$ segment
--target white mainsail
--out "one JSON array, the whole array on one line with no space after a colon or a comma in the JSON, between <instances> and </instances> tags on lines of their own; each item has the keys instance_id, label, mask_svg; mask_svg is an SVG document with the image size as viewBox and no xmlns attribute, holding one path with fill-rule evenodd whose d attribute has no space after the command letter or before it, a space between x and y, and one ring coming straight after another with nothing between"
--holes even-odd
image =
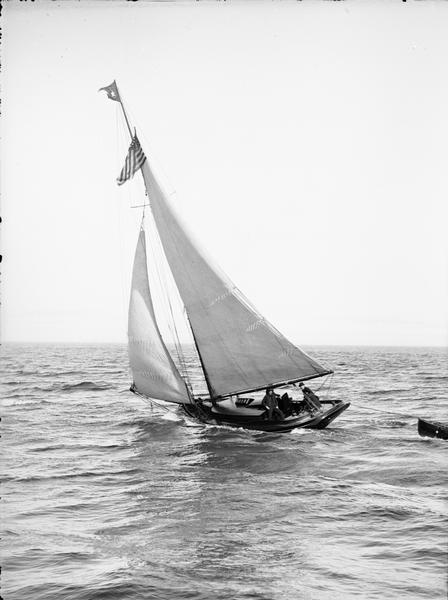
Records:
<instances>
[{"instance_id":1,"label":"white mainsail","mask_svg":"<svg viewBox=\"0 0 448 600\"><path fill-rule=\"evenodd\" d=\"M145 234L142 228L138 240L135 254L132 277L128 323L128 340L129 358L136 391L148 397L181 404L191 402L185 383L175 365L162 339L156 320L148 280Z\"/></svg>"},{"instance_id":2,"label":"white mainsail","mask_svg":"<svg viewBox=\"0 0 448 600\"><path fill-rule=\"evenodd\" d=\"M210 392L215 397L250 391L273 385L321 376L331 372L322 366L290 342L256 311L228 278L210 263L188 235L171 208L163 191L156 180L146 159L142 167L142 172L155 221L167 259L187 312Z\"/></svg>"}]
</instances>

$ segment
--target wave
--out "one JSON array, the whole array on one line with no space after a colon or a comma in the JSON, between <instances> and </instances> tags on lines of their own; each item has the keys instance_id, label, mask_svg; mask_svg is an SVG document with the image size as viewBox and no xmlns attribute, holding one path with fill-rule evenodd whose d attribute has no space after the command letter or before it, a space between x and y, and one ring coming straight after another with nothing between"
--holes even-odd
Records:
<instances>
[{"instance_id":1,"label":"wave","mask_svg":"<svg viewBox=\"0 0 448 600\"><path fill-rule=\"evenodd\" d=\"M34 375L38 375L39 373L38 371L34 371L23 369L17 369L17 370L13 372L18 375L27 375L25 376Z\"/></svg>"},{"instance_id":2,"label":"wave","mask_svg":"<svg viewBox=\"0 0 448 600\"><path fill-rule=\"evenodd\" d=\"M139 474L141 473L141 469L137 467L134 468L115 470L82 471L74 473L68 473L37 476L39 475L23 476L25 477L16 476L3 478L1 481L2 483L11 481L18 482L25 484L33 484L37 482L43 482L67 480L97 478L98 480L102 480L102 484L105 484L104 480L111 479L122 476L125 480L129 476Z\"/></svg>"},{"instance_id":3,"label":"wave","mask_svg":"<svg viewBox=\"0 0 448 600\"><path fill-rule=\"evenodd\" d=\"M30 409L39 409L43 405L47 404L51 404L51 401L45 400L41 398L30 398L30 395L27 390L23 393L17 394L11 394L3 396L3 402L4 406L12 407L16 406L22 408L26 407L30 407Z\"/></svg>"},{"instance_id":4,"label":"wave","mask_svg":"<svg viewBox=\"0 0 448 600\"><path fill-rule=\"evenodd\" d=\"M413 391L412 390L411 388L399 388L397 389L381 390L377 390L367 391L366 394L372 396L378 396L394 394Z\"/></svg>"},{"instance_id":5,"label":"wave","mask_svg":"<svg viewBox=\"0 0 448 600\"><path fill-rule=\"evenodd\" d=\"M56 450L67 449L68 447L67 445L63 444L55 444L57 445L43 446L44 447L31 448L27 451L30 453L37 453L51 451Z\"/></svg>"},{"instance_id":6,"label":"wave","mask_svg":"<svg viewBox=\"0 0 448 600\"><path fill-rule=\"evenodd\" d=\"M82 376L84 371L80 370L69 370L67 371L45 371L38 373L39 377L52 378L50 377L72 376Z\"/></svg>"},{"instance_id":7,"label":"wave","mask_svg":"<svg viewBox=\"0 0 448 600\"><path fill-rule=\"evenodd\" d=\"M58 444L56 445L41 446L34 448L30 448L27 452L34 453L40 453L47 452L55 450L67 450L68 452L90 450L97 452L105 451L106 452L117 449L121 450L130 447L126 445L116 444L75 444L77 445L69 444Z\"/></svg>"},{"instance_id":8,"label":"wave","mask_svg":"<svg viewBox=\"0 0 448 600\"><path fill-rule=\"evenodd\" d=\"M391 420L393 421L384 422L384 427L387 428L399 428L408 427L410 423L400 420Z\"/></svg>"},{"instance_id":9,"label":"wave","mask_svg":"<svg viewBox=\"0 0 448 600\"><path fill-rule=\"evenodd\" d=\"M36 385L32 386L28 385L16 386L16 389L12 389L10 394L3 396L6 398L18 398L22 397L28 399L31 394L63 392L68 393L82 391L103 391L111 389L115 389L113 385L104 383L97 383L90 381L84 381L71 384L69 383L60 384L60 383L47 386L40 386Z\"/></svg>"},{"instance_id":10,"label":"wave","mask_svg":"<svg viewBox=\"0 0 448 600\"><path fill-rule=\"evenodd\" d=\"M85 382L80 382L73 384L65 384L61 386L56 386L65 392L88 391L100 391L109 389L113 389L113 385L102 383L97 383L90 381L83 381Z\"/></svg>"}]
</instances>

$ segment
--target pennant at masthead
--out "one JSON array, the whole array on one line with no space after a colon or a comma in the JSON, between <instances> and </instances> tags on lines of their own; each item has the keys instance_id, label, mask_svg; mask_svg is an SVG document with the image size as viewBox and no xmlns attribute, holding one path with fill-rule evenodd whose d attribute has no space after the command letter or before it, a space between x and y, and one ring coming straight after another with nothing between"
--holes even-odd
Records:
<instances>
[{"instance_id":1,"label":"pennant at masthead","mask_svg":"<svg viewBox=\"0 0 448 600\"><path fill-rule=\"evenodd\" d=\"M117 87L115 80L109 85L99 89L99 91L106 91L108 98L115 101L121 102L121 101Z\"/></svg>"}]
</instances>

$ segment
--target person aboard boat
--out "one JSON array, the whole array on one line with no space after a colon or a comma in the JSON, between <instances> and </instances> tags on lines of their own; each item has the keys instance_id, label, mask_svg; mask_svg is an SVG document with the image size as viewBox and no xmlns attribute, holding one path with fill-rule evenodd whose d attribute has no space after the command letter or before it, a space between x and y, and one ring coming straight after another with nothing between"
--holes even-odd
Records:
<instances>
[{"instance_id":1,"label":"person aboard boat","mask_svg":"<svg viewBox=\"0 0 448 600\"><path fill-rule=\"evenodd\" d=\"M320 410L322 406L319 400L319 398L311 389L307 387L302 382L298 385L302 391L305 402L308 408L310 413L313 414L319 410Z\"/></svg>"},{"instance_id":2,"label":"person aboard boat","mask_svg":"<svg viewBox=\"0 0 448 600\"><path fill-rule=\"evenodd\" d=\"M278 401L278 404L279 408L285 416L287 416L292 413L295 407L294 406L295 403L288 393L284 393Z\"/></svg>"},{"instance_id":3,"label":"person aboard boat","mask_svg":"<svg viewBox=\"0 0 448 600\"><path fill-rule=\"evenodd\" d=\"M266 393L262 401L262 406L266 409L267 415L267 420L272 420L274 415L280 420L283 420L285 417L283 413L279 408L278 404L279 396L275 394L273 388L270 387L266 388Z\"/></svg>"}]
</instances>

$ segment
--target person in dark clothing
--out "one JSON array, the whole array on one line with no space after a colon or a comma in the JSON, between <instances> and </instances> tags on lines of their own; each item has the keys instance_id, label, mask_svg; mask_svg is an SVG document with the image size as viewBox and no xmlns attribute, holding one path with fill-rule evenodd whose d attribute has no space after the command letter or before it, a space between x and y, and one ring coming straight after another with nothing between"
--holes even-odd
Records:
<instances>
[{"instance_id":1,"label":"person in dark clothing","mask_svg":"<svg viewBox=\"0 0 448 600\"><path fill-rule=\"evenodd\" d=\"M309 410L312 415L319 410L322 406L319 400L319 398L311 389L307 387L301 382L299 386L302 391L304 399Z\"/></svg>"},{"instance_id":2,"label":"person in dark clothing","mask_svg":"<svg viewBox=\"0 0 448 600\"><path fill-rule=\"evenodd\" d=\"M284 393L278 401L278 406L279 408L285 416L287 416L292 413L293 407L293 402L292 398L287 394L289 393Z\"/></svg>"},{"instance_id":3,"label":"person in dark clothing","mask_svg":"<svg viewBox=\"0 0 448 600\"><path fill-rule=\"evenodd\" d=\"M279 408L278 403L279 395L275 394L273 388L266 388L266 393L262 401L262 406L266 409L267 413L267 419L271 421L274 415L280 420L283 420L285 417L283 413Z\"/></svg>"}]
</instances>

